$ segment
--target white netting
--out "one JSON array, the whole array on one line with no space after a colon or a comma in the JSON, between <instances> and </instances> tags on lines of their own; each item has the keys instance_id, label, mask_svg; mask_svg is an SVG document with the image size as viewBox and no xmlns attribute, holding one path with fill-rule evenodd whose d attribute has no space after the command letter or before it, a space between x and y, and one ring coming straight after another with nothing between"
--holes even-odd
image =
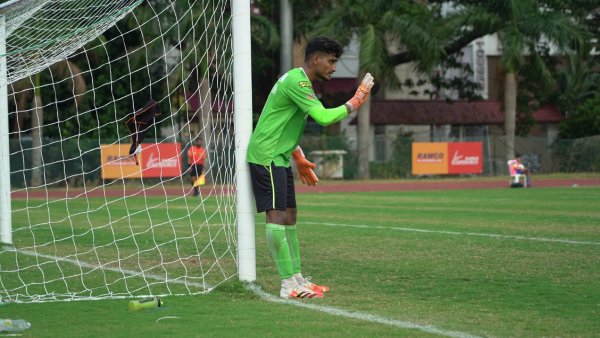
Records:
<instances>
[{"instance_id":1,"label":"white netting","mask_svg":"<svg viewBox=\"0 0 600 338\"><path fill-rule=\"evenodd\" d=\"M10 150L10 175L12 195L12 246L6 244L0 251L0 297L24 302L35 301L202 293L236 275L236 256L233 140L231 22L229 1L158 0L82 0L28 1L9 1L0 11L5 20ZM139 167L129 154L131 135L124 123L132 113L141 109L149 100L157 101L162 113L145 133ZM201 187L199 197L193 197L186 151L197 137L202 138L209 155L204 165L207 184Z\"/></svg>"}]
</instances>

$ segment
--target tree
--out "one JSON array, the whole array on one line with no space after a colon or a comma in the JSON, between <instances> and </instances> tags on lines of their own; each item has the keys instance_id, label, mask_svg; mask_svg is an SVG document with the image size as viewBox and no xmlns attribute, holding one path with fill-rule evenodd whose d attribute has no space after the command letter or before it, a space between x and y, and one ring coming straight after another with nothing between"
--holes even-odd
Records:
<instances>
[{"instance_id":1,"label":"tree","mask_svg":"<svg viewBox=\"0 0 600 338\"><path fill-rule=\"evenodd\" d=\"M359 72L357 81L361 81L365 73L370 72L375 78L379 86L398 87L401 81L395 75L394 68L397 64L390 52L392 46L405 51L409 61L416 60L419 70L426 72L439 62L445 54L443 43L449 39L449 31L445 29L441 14L440 6L429 6L423 3L378 0L365 2L358 0L341 0L335 6L322 13L319 19L313 23L312 35L326 35L334 37L343 45L348 45L354 37L360 42L359 59ZM369 155L370 101L367 101L358 111L358 160L359 164L358 175L361 179L369 179Z\"/></svg>"},{"instance_id":2,"label":"tree","mask_svg":"<svg viewBox=\"0 0 600 338\"><path fill-rule=\"evenodd\" d=\"M56 102L57 105L77 105L81 104L83 96L86 90L86 83L82 75L79 67L74 63L68 60L64 60L54 64L49 67L48 71L38 73L30 77L22 79L11 85L12 93L15 97L15 106L16 112L13 124L13 136L20 138L24 123L24 112L28 110L26 104L29 100L33 99L31 103L30 130L32 142L31 149L32 153L31 162L32 173L31 180L31 186L37 186L43 184L43 165L42 156L44 132L44 124L49 121L45 117L44 110L43 93L45 90L52 91L46 96L51 97L59 92L64 91L68 91L69 95L60 101L63 103ZM48 86L47 84L58 80L67 85L55 86ZM54 128L48 128L48 130L54 130Z\"/></svg>"},{"instance_id":3,"label":"tree","mask_svg":"<svg viewBox=\"0 0 600 338\"><path fill-rule=\"evenodd\" d=\"M495 32L498 36L502 46L502 54L500 62L504 69L504 97L506 152L507 159L514 158L514 143L516 124L517 100L517 79L520 69L526 64L537 74L540 81L550 86L554 83L550 70L540 52L551 47L557 48L559 52L567 54L588 52L587 45L588 34L580 23L580 17L574 16L568 8L558 7L562 2L527 0L506 0L504 1L458 1L464 6L462 10L463 26L467 27L471 26L477 31L482 29Z\"/></svg>"},{"instance_id":4,"label":"tree","mask_svg":"<svg viewBox=\"0 0 600 338\"><path fill-rule=\"evenodd\" d=\"M570 114L579 106L596 95L600 87L600 73L593 71L594 65L588 55L584 56L578 55L571 55L568 60L564 68L559 70L557 76L557 90L560 94L557 98L557 105L564 116L568 118Z\"/></svg>"},{"instance_id":5,"label":"tree","mask_svg":"<svg viewBox=\"0 0 600 338\"><path fill-rule=\"evenodd\" d=\"M507 138L507 157L512 157L514 150L514 141L516 114L517 76L528 55L529 66L536 70L541 80L547 83L553 82L548 68L539 55L539 49L551 45L563 52L586 53L587 34L580 24L585 15L589 15L594 5L592 1L517 0L491 1L462 0L454 1L454 11L442 15L441 6L445 1L412 2L376 1L365 2L348 0L337 1L332 9L318 0L313 1L317 10L311 12L314 18L321 16L316 23L316 31L328 34L346 43L355 34L361 43L360 62L362 72L373 69L390 69L397 65L415 61L420 69L425 71L449 55L457 52L476 39L497 32L503 46L502 64L505 72L504 108L506 113L505 133ZM394 54L388 54L390 43L400 44L400 50ZM363 116L359 121L359 129L366 129L368 122ZM361 177L365 178L364 159L360 161L362 169ZM364 139L359 130L359 144L365 144ZM384 84L394 84L393 80Z\"/></svg>"},{"instance_id":6,"label":"tree","mask_svg":"<svg viewBox=\"0 0 600 338\"><path fill-rule=\"evenodd\" d=\"M570 113L561 125L560 130L560 137L563 139L572 139L585 137L589 136L600 135L600 96L599 94L589 99Z\"/></svg>"}]
</instances>

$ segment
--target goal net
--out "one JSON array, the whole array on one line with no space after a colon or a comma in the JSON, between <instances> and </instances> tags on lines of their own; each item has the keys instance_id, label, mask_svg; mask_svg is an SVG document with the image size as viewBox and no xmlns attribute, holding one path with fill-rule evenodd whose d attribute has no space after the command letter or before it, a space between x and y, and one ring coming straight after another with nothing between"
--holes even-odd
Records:
<instances>
[{"instance_id":1,"label":"goal net","mask_svg":"<svg viewBox=\"0 0 600 338\"><path fill-rule=\"evenodd\" d=\"M13 0L0 5L0 56L4 65L0 81L5 90L5 107L0 107L1 115L8 127L8 164L1 173L4 190L9 183L10 213L3 216L0 256L0 300L23 302L115 298L206 293L236 275L236 213L233 108L231 5L229 1L157 0L63 0L55 1ZM207 155L203 165L205 184L199 187L199 197L193 194L192 177L196 170L188 163L188 150L199 137Z\"/></svg>"}]
</instances>

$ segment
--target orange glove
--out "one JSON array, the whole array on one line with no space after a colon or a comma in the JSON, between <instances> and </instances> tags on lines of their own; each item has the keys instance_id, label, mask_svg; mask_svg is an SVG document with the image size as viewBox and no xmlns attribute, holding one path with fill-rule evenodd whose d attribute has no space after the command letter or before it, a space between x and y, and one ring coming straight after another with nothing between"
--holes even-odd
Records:
<instances>
[{"instance_id":1,"label":"orange glove","mask_svg":"<svg viewBox=\"0 0 600 338\"><path fill-rule=\"evenodd\" d=\"M367 99L374 84L374 78L368 72L363 79L360 85L355 94L347 103L350 107L352 112L358 109Z\"/></svg>"},{"instance_id":2,"label":"orange glove","mask_svg":"<svg viewBox=\"0 0 600 338\"><path fill-rule=\"evenodd\" d=\"M299 146L292 154L302 183L307 185L312 186L316 185L319 180L316 175L312 169L316 168L316 165L305 158L301 148Z\"/></svg>"}]
</instances>

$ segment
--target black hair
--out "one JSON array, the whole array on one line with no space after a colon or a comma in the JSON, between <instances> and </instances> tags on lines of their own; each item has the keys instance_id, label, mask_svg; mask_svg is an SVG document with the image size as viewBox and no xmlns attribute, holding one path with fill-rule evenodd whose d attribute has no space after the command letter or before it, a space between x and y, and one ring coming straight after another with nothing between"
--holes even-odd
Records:
<instances>
[{"instance_id":1,"label":"black hair","mask_svg":"<svg viewBox=\"0 0 600 338\"><path fill-rule=\"evenodd\" d=\"M309 59L310 55L316 52L320 52L328 54L333 54L337 59L341 56L343 52L342 46L336 41L330 38L326 37L315 37L309 41L306 47L305 52L305 61Z\"/></svg>"},{"instance_id":2,"label":"black hair","mask_svg":"<svg viewBox=\"0 0 600 338\"><path fill-rule=\"evenodd\" d=\"M515 158L518 158L522 156L518 151L516 154L515 152Z\"/></svg>"}]
</instances>

